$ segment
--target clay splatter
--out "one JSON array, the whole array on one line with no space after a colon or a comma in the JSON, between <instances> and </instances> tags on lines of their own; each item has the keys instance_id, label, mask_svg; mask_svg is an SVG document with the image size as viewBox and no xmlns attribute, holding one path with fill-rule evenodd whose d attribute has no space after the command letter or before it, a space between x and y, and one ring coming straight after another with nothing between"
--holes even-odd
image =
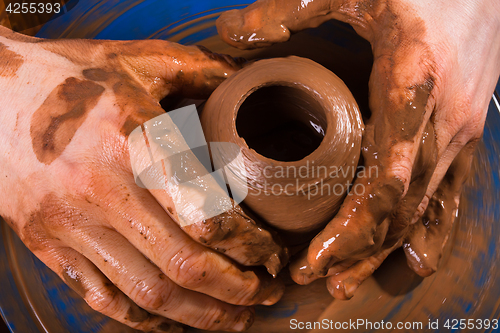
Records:
<instances>
[{"instance_id":1,"label":"clay splatter","mask_svg":"<svg viewBox=\"0 0 500 333\"><path fill-rule=\"evenodd\" d=\"M30 131L32 139L33 149L39 161L45 164L50 164L61 155L66 147L71 141L75 133L85 120L89 112L97 103L104 90L102 86L93 82L70 77L57 87L54 90L47 98L40 108L35 112L32 118Z\"/></svg>"}]
</instances>

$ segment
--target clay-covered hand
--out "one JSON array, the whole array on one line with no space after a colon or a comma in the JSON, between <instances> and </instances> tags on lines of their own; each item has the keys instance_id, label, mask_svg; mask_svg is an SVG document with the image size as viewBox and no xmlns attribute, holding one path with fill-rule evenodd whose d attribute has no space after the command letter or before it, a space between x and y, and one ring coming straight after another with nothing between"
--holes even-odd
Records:
<instances>
[{"instance_id":1,"label":"clay-covered hand","mask_svg":"<svg viewBox=\"0 0 500 333\"><path fill-rule=\"evenodd\" d=\"M164 113L158 101L167 95L174 94L195 98L207 97L223 80L241 67L239 62L194 46L187 47L164 41L131 41L43 40L22 36L0 27L0 193L0 214L16 232L30 250L86 300L92 308L133 328L148 331L182 331L182 324L210 330L243 330L252 324L253 316L252 304L273 304L282 296L283 284L269 275L242 265L262 265L282 251L267 231L259 227L236 207L238 216L234 219L200 221L187 231L181 229L174 215L169 215L169 193L157 189L153 193L137 185L133 175L127 138L132 131L146 121ZM239 238L238 227L255 239L254 243ZM227 256L198 243L201 239L222 251L227 250Z\"/></svg>"},{"instance_id":2,"label":"clay-covered hand","mask_svg":"<svg viewBox=\"0 0 500 333\"><path fill-rule=\"evenodd\" d=\"M244 9L224 13L217 22L218 31L225 42L240 48L256 48L288 40L290 34L335 19L349 23L357 33L371 43L374 60L369 84L371 117L366 123L362 153L366 168L374 167L378 172L370 177L357 178L356 185L364 189L364 193L349 195L337 215L312 241L306 254L292 266L292 275L297 282L305 283L320 276L333 275L328 281L330 292L338 298L349 298L359 284L373 272L394 248L404 245L409 265L420 275L426 276L435 271L455 215L461 188L468 171L474 147L481 137L489 103L500 73L500 2L493 0L427 1L405 0L260 0Z\"/></svg>"}]
</instances>

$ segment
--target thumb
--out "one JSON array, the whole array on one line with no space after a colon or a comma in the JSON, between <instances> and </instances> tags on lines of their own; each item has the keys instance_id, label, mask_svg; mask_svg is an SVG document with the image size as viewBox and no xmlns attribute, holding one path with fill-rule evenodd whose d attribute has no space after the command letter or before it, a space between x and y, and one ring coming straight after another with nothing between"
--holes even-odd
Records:
<instances>
[{"instance_id":1,"label":"thumb","mask_svg":"<svg viewBox=\"0 0 500 333\"><path fill-rule=\"evenodd\" d=\"M218 85L235 72L240 69L245 60L241 58L233 58L227 55L216 54L201 46L186 46L171 42L160 40L142 40L138 41L119 42L112 46L118 60L130 73L134 77L139 81L152 96L159 100L168 95L177 94L188 98L203 99L208 97Z\"/></svg>"},{"instance_id":2,"label":"thumb","mask_svg":"<svg viewBox=\"0 0 500 333\"><path fill-rule=\"evenodd\" d=\"M263 47L282 42L287 41L292 33L298 32L307 28L313 28L331 19L336 19L353 24L342 8L350 8L353 0L259 0L243 9L227 11L220 16L216 23L218 32L222 39L228 44L241 49L251 49Z\"/></svg>"}]
</instances>

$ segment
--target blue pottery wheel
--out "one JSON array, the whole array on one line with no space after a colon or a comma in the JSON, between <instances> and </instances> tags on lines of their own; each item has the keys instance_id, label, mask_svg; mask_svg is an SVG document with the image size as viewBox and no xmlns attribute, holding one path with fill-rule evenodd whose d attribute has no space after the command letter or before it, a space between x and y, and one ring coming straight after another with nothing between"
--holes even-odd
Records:
<instances>
[{"instance_id":1,"label":"blue pottery wheel","mask_svg":"<svg viewBox=\"0 0 500 333\"><path fill-rule=\"evenodd\" d=\"M267 332L290 332L290 319L295 318L302 321L327 319L336 322L345 322L352 318L368 320L372 322L423 322L424 331L462 331L444 329L442 324L451 319L500 319L500 268L496 265L500 258L500 170L499 166L500 140L500 105L498 101L499 85L495 97L491 101L482 142L476 153L472 174L465 189L459 214L438 272L426 279L421 279L407 268L404 256L400 250L391 255L377 272L361 286L354 298L349 301L335 301L327 294L323 280L306 287L289 284L284 300L271 307L257 307L257 321L250 331ZM353 31L342 24L331 22L293 37L298 46L306 40L323 40L336 50L336 58L329 54L309 53L308 47L296 47L293 52L281 46L274 47L272 51L258 51L243 53L223 46L216 36L215 20L222 11L242 7L246 4L236 1L167 1L163 0L121 1L72 0L73 8L69 12L46 24L39 33L40 37L57 38L136 39L154 38L167 39L186 44L201 43L209 47L218 46L225 52L250 58L294 54L311 58L329 68L341 77L353 92L362 109L367 110L366 84L371 64L369 45L356 36ZM50 270L26 249L20 240L2 220L0 228L3 244L0 248L0 312L12 332L129 332L134 331L92 310ZM350 68L341 62L349 58L353 62L359 62L357 75L349 75ZM439 320L440 329L425 328L429 321ZM462 330L467 331L500 332L492 327L482 330Z\"/></svg>"}]
</instances>

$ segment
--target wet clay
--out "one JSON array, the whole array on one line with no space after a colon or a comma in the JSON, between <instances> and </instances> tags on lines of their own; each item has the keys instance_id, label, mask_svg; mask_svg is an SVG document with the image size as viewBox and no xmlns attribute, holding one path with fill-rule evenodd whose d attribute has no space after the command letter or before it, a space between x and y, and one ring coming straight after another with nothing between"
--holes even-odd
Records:
<instances>
[{"instance_id":1,"label":"wet clay","mask_svg":"<svg viewBox=\"0 0 500 333\"><path fill-rule=\"evenodd\" d=\"M352 200L346 200L343 210L311 244L308 261L313 264L317 274L326 274L331 264L350 258L366 258L382 247L391 220L396 220L394 231L390 230L388 241L394 243L407 231L415 211L423 198L429 181L437 162L437 153L431 151L429 155L420 154L418 163L425 169L413 171L412 180L405 198L405 175L392 175L393 163L400 158L402 142L411 142L417 149L423 128L433 110L432 92L434 87L436 68L433 55L425 41L426 31L424 23L413 10L393 1L340 1L336 2L318 1L259 1L239 11L235 10L224 13L218 20L217 27L222 39L231 45L244 50L286 41L293 32L316 26L330 19L339 19L352 25L361 36L372 42L375 61L370 81L370 104L373 115L367 123L363 143L364 165L375 166L377 170L376 177L367 177L358 184L365 187L367 195L352 196ZM419 62L421 72L405 74L405 67L410 58ZM435 135L431 124L432 134L426 137L431 146L435 145Z\"/></svg>"},{"instance_id":2,"label":"wet clay","mask_svg":"<svg viewBox=\"0 0 500 333\"><path fill-rule=\"evenodd\" d=\"M406 255L410 266L415 272L421 276L426 277L434 273L437 269L445 246L447 242L458 211L461 194L463 186L470 172L473 153L476 146L477 142L471 142L464 147L454 159L441 183L436 191L430 199L427 209L420 219L413 225L404 245Z\"/></svg>"},{"instance_id":3,"label":"wet clay","mask_svg":"<svg viewBox=\"0 0 500 333\"><path fill-rule=\"evenodd\" d=\"M370 10L376 13L379 6L386 5L386 1L312 1L286 0L264 1L257 1L241 10L232 10L224 12L217 21L217 30L224 42L241 49L251 49L264 47L287 41L294 32L302 31L307 28L316 27L329 20L336 19L348 22L358 23L364 19L363 15L365 11Z\"/></svg>"},{"instance_id":4,"label":"wet clay","mask_svg":"<svg viewBox=\"0 0 500 333\"><path fill-rule=\"evenodd\" d=\"M425 112L425 108L428 102L432 90L434 86L434 78L428 78L423 84L410 87L407 89L414 97L407 101L402 112L391 113L388 119L388 129L396 129L399 136L394 138L400 140L409 141L413 141L418 134L424 120ZM382 137L385 128L381 127L379 132Z\"/></svg>"},{"instance_id":5,"label":"wet clay","mask_svg":"<svg viewBox=\"0 0 500 333\"><path fill-rule=\"evenodd\" d=\"M15 75L20 67L24 61L22 56L13 51L9 50L8 46L0 42L0 77L11 77Z\"/></svg>"},{"instance_id":6,"label":"wet clay","mask_svg":"<svg viewBox=\"0 0 500 333\"><path fill-rule=\"evenodd\" d=\"M297 57L290 57L257 61L241 70L219 86L206 103L200 119L208 142L229 142L237 144L241 149L247 174L246 180L249 192L244 202L268 223L281 230L304 232L316 229L328 221L338 210L355 175L360 154L363 125L357 104L348 89L337 76L311 60Z\"/></svg>"},{"instance_id":7,"label":"wet clay","mask_svg":"<svg viewBox=\"0 0 500 333\"><path fill-rule=\"evenodd\" d=\"M148 319L149 315L150 316L148 312L142 309L133 303L129 308L126 315L125 320L128 320L132 322L142 322Z\"/></svg>"},{"instance_id":8,"label":"wet clay","mask_svg":"<svg viewBox=\"0 0 500 333\"><path fill-rule=\"evenodd\" d=\"M394 321L416 319L426 322L430 314L436 318L443 314L444 309L458 311L462 316L482 318L480 308L488 310L481 312L490 314L498 308L497 298L490 302L484 302L483 298L489 298L492 288L497 290L498 272L494 265L479 266L478 261L488 253L488 239L497 230L493 212L496 204L495 196L490 186L494 181L494 172L483 172L492 170L490 165L485 166L484 162L489 155L482 153L476 175L483 181L474 184L474 189L479 193L483 193L483 189L487 189L486 205L468 205L469 214L460 214L462 230L459 230L459 242L455 243L455 253L450 262L445 261L445 265L436 275L436 279L427 279L412 293L413 288L421 282L412 272L405 270L406 262L403 253L397 258L392 257L386 262L386 266L376 272L374 277L365 282L352 301L346 302L332 302L331 297L324 289L324 280L317 281L321 288L313 292L306 286L289 286L301 288L287 305L284 301L276 309L260 307L260 331L258 321L252 329L256 328L255 332L266 332L271 327L277 331L281 320L283 330L289 329L290 312L294 318L301 315L308 320L316 320L326 307L318 304L323 300L327 304L332 303L319 319L324 318L341 322L353 317L353 313L358 318L367 318L372 321L383 319L389 312ZM492 276L486 280L486 286L472 283L468 281L479 281L478 276ZM456 281L461 281L461 286L466 286L461 293L457 295ZM312 310L303 308L309 304L318 305ZM473 304L471 312L463 310L469 304ZM498 258L498 250L492 249L494 258ZM297 299L301 305L297 313ZM309 303L304 298L311 297ZM332 53L324 52L330 57ZM481 200L483 196L475 196ZM471 284L464 284L464 280ZM397 300L404 299L403 303Z\"/></svg>"},{"instance_id":9,"label":"wet clay","mask_svg":"<svg viewBox=\"0 0 500 333\"><path fill-rule=\"evenodd\" d=\"M93 82L70 77L57 87L54 90L47 98L39 109L33 114L30 131L33 145L33 149L39 161L45 164L51 164L55 159L61 155L66 147L71 141L75 133L85 120L89 111L94 108L104 90L102 86Z\"/></svg>"},{"instance_id":10,"label":"wet clay","mask_svg":"<svg viewBox=\"0 0 500 333\"><path fill-rule=\"evenodd\" d=\"M117 103L123 115L127 115L123 124L120 130L121 134L126 137L136 128L145 122L163 113L157 101L144 89L137 84L132 77L122 70L108 70L101 68L87 68L82 71L82 75L87 79L111 88L115 95ZM134 101L132 104L130 101Z\"/></svg>"},{"instance_id":11,"label":"wet clay","mask_svg":"<svg viewBox=\"0 0 500 333\"><path fill-rule=\"evenodd\" d=\"M397 208L391 217L391 227L385 239L395 242L407 233L409 228L414 221L415 212L426 192L430 180L435 169L437 158L437 145L436 145L434 128L430 120L426 125L422 137L421 143L413 166L409 189L406 195L398 204Z\"/></svg>"}]
</instances>

